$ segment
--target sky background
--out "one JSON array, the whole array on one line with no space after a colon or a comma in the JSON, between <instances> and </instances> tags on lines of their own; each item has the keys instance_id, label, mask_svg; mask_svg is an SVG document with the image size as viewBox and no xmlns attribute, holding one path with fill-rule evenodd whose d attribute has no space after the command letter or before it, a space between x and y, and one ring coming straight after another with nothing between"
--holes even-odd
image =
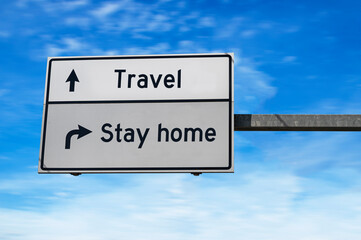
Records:
<instances>
[{"instance_id":1,"label":"sky background","mask_svg":"<svg viewBox=\"0 0 361 240\"><path fill-rule=\"evenodd\" d=\"M24 0L0 1L0 204L0 240L27 239L227 239L357 240L361 238L361 136L359 132L235 132L235 174L203 174L197 177L187 174L92 174L76 177L69 175L41 175L37 173L47 57L54 56L71 56L234 52L235 113L268 114L361 114L361 1L352 0L334 1L263 1L259 0L179 1L166 0L154 1L137 1L133 0L113 1L77 0L69 1Z\"/></svg>"}]
</instances>

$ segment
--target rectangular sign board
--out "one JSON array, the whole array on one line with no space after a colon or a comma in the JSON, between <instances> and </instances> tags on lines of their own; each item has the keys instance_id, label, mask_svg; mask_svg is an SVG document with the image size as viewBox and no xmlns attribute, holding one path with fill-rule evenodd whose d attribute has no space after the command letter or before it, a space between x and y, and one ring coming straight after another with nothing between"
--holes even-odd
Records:
<instances>
[{"instance_id":1,"label":"rectangular sign board","mask_svg":"<svg viewBox=\"0 0 361 240\"><path fill-rule=\"evenodd\" d=\"M184 172L198 173L205 172L233 172L233 54L216 54L156 55L146 56L78 57L59 57L49 58L47 72L39 166L38 173L63 173Z\"/></svg>"}]
</instances>

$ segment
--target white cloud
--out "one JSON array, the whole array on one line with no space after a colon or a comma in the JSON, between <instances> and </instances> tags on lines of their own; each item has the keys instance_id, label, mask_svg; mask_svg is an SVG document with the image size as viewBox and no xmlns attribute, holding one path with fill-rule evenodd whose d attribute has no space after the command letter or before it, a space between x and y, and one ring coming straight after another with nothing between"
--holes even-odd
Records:
<instances>
[{"instance_id":1,"label":"white cloud","mask_svg":"<svg viewBox=\"0 0 361 240\"><path fill-rule=\"evenodd\" d=\"M239 238L255 240L260 239L291 239L299 240L303 239L334 240L342 238L349 239L357 239L360 233L361 194L357 191L352 192L346 189L326 196L322 195L310 196L303 199L299 196L304 196L303 179L281 171L260 171L244 174L231 174L220 178L214 175L207 175L196 177L182 174L113 176L104 182L100 178L84 176L64 178L61 174L49 178L41 176L36 183L23 181L28 193L37 192L45 187L54 190L52 198L45 201L39 196L39 204L31 206L19 206L15 209L3 208L0 211L0 239L35 239L39 240L51 238L55 240L60 239L203 239ZM15 182L13 186L18 187L20 182Z\"/></svg>"},{"instance_id":2,"label":"white cloud","mask_svg":"<svg viewBox=\"0 0 361 240\"><path fill-rule=\"evenodd\" d=\"M225 23L223 23L223 26L219 29L216 35L216 37L220 38L224 38L226 39L232 37L236 35L240 32L241 26L245 23L246 19L243 17L234 17Z\"/></svg>"},{"instance_id":3,"label":"white cloud","mask_svg":"<svg viewBox=\"0 0 361 240\"><path fill-rule=\"evenodd\" d=\"M76 9L76 8L85 6L89 4L89 1L87 0L76 0L72 1L63 1L62 4L69 9Z\"/></svg>"},{"instance_id":4,"label":"white cloud","mask_svg":"<svg viewBox=\"0 0 361 240\"><path fill-rule=\"evenodd\" d=\"M361 151L355 151L358 147L359 143L361 140L359 136L352 132L350 133L335 133L292 133L286 134L274 133L270 133L267 139L273 139L263 145L266 158L275 161L280 161L289 168L294 170L301 174L312 174L312 173L335 168L345 169L350 168L361 170L361 163L358 162L361 157Z\"/></svg>"},{"instance_id":5,"label":"white cloud","mask_svg":"<svg viewBox=\"0 0 361 240\"><path fill-rule=\"evenodd\" d=\"M210 17L202 17L199 21L199 26L202 27L214 27L216 26L216 22L215 22L214 18Z\"/></svg>"},{"instance_id":6,"label":"white cloud","mask_svg":"<svg viewBox=\"0 0 361 240\"><path fill-rule=\"evenodd\" d=\"M85 17L70 17L65 19L65 24L69 25L70 26L74 26L84 28L88 28L90 25L90 19Z\"/></svg>"},{"instance_id":7,"label":"white cloud","mask_svg":"<svg viewBox=\"0 0 361 240\"><path fill-rule=\"evenodd\" d=\"M60 41L59 41L55 44L48 44L45 49L45 55L47 57L65 55L71 54L74 55L89 55L87 56L94 55L116 55L120 53L118 52L120 51L111 49L107 50L101 49L89 43L85 42L85 40L83 39L66 37L68 38L64 38Z\"/></svg>"},{"instance_id":8,"label":"white cloud","mask_svg":"<svg viewBox=\"0 0 361 240\"><path fill-rule=\"evenodd\" d=\"M100 18L105 18L118 11L121 7L125 5L129 1L123 1L121 2L107 2L105 3L100 7L92 11L92 13L95 17Z\"/></svg>"},{"instance_id":9,"label":"white cloud","mask_svg":"<svg viewBox=\"0 0 361 240\"><path fill-rule=\"evenodd\" d=\"M17 0L16 2L16 6L22 8L26 7L28 3L29 2L33 1L37 2L41 0Z\"/></svg>"},{"instance_id":10,"label":"white cloud","mask_svg":"<svg viewBox=\"0 0 361 240\"><path fill-rule=\"evenodd\" d=\"M1 156L0 154L0 160L9 160L10 158L6 156Z\"/></svg>"},{"instance_id":11,"label":"white cloud","mask_svg":"<svg viewBox=\"0 0 361 240\"><path fill-rule=\"evenodd\" d=\"M0 38L7 38L11 36L11 34L7 31L0 31Z\"/></svg>"},{"instance_id":12,"label":"white cloud","mask_svg":"<svg viewBox=\"0 0 361 240\"><path fill-rule=\"evenodd\" d=\"M211 51L209 50L198 43L194 41L188 40L183 40L178 43L178 44L176 52L181 54L182 53L207 53Z\"/></svg>"},{"instance_id":13,"label":"white cloud","mask_svg":"<svg viewBox=\"0 0 361 240\"><path fill-rule=\"evenodd\" d=\"M290 27L286 27L284 31L287 33L294 33L299 31L300 29L300 27L298 26L288 26Z\"/></svg>"},{"instance_id":14,"label":"white cloud","mask_svg":"<svg viewBox=\"0 0 361 240\"><path fill-rule=\"evenodd\" d=\"M165 32L170 30L174 26L174 22L171 18L180 13L175 10L170 13L170 12L160 7L157 8L157 4L152 5L130 0L125 0L118 2L108 2L104 3L98 8L90 11L90 16L93 26L97 26L103 32L110 32L115 33L124 32L128 32L132 35L139 36L139 34L144 33ZM92 15L96 18L91 18Z\"/></svg>"},{"instance_id":15,"label":"white cloud","mask_svg":"<svg viewBox=\"0 0 361 240\"><path fill-rule=\"evenodd\" d=\"M268 30L273 28L274 27L274 23L270 21L265 21L261 22L258 26L259 28Z\"/></svg>"},{"instance_id":16,"label":"white cloud","mask_svg":"<svg viewBox=\"0 0 361 240\"><path fill-rule=\"evenodd\" d=\"M89 5L89 1L87 0L69 0L71 1L66 0L64 1L45 1L41 3L45 10L49 12L55 12L60 10L63 11L72 11Z\"/></svg>"},{"instance_id":17,"label":"white cloud","mask_svg":"<svg viewBox=\"0 0 361 240\"><path fill-rule=\"evenodd\" d=\"M294 63L297 59L297 57L295 56L286 56L282 58L282 62L285 63Z\"/></svg>"},{"instance_id":18,"label":"white cloud","mask_svg":"<svg viewBox=\"0 0 361 240\"><path fill-rule=\"evenodd\" d=\"M173 26L168 16L160 14L155 14L157 15L149 15L143 19L146 20L144 23L140 25L140 23L134 30L138 32L154 32L152 31L165 32L171 30ZM149 16L149 20L148 18Z\"/></svg>"},{"instance_id":19,"label":"white cloud","mask_svg":"<svg viewBox=\"0 0 361 240\"><path fill-rule=\"evenodd\" d=\"M62 11L72 11L79 8L86 6L89 4L89 0L71 0L57 1L37 0L18 0L16 4L18 7L22 8L29 7L29 5L33 4L37 4L45 11L51 13Z\"/></svg>"},{"instance_id":20,"label":"white cloud","mask_svg":"<svg viewBox=\"0 0 361 240\"><path fill-rule=\"evenodd\" d=\"M153 46L143 47L130 47L125 50L124 54L131 55L135 55L154 54L164 54L169 52L170 47L168 43L159 43Z\"/></svg>"},{"instance_id":21,"label":"white cloud","mask_svg":"<svg viewBox=\"0 0 361 240\"><path fill-rule=\"evenodd\" d=\"M236 50L234 72L235 70L235 96L241 98L237 100L238 104L235 107L235 112L240 112L244 113L248 112L254 108L259 106L266 100L273 97L276 94L277 88L271 85L272 79L268 74L257 69L257 65L253 61L238 54L239 50ZM238 108L241 107L241 109Z\"/></svg>"},{"instance_id":22,"label":"white cloud","mask_svg":"<svg viewBox=\"0 0 361 240\"><path fill-rule=\"evenodd\" d=\"M76 26L83 28L94 27L103 32L110 33L125 33L130 34L133 36L143 36L148 33L154 34L155 33L168 32L175 28L179 31L188 31L201 28L213 28L218 26L215 20L212 16L200 16L200 13L192 11L189 13L184 13L182 5L177 4L172 11L163 7L163 4L170 4L166 2L160 2L153 4L138 2L131 0L120 1L106 2L97 7L93 8L86 13L76 17L69 17L65 20L67 25Z\"/></svg>"},{"instance_id":23,"label":"white cloud","mask_svg":"<svg viewBox=\"0 0 361 240\"><path fill-rule=\"evenodd\" d=\"M29 133L37 132L39 130L29 127L34 121L38 121L41 117L41 108L39 104L43 102L44 93L42 87L28 88L25 87L20 84L14 85L7 81L7 89L0 90L0 117L1 115L0 124L0 135L3 134L3 136L9 136L9 129L16 128L17 131L28 134ZM30 82L35 82L34 78L28 77L28 76L14 75L14 78L18 78L21 76L24 82L28 80Z\"/></svg>"},{"instance_id":24,"label":"white cloud","mask_svg":"<svg viewBox=\"0 0 361 240\"><path fill-rule=\"evenodd\" d=\"M2 97L8 93L10 91L7 89L0 89L0 97Z\"/></svg>"},{"instance_id":25,"label":"white cloud","mask_svg":"<svg viewBox=\"0 0 361 240\"><path fill-rule=\"evenodd\" d=\"M257 33L257 31L255 30L246 30L241 32L241 36L245 38L250 38L256 35Z\"/></svg>"},{"instance_id":26,"label":"white cloud","mask_svg":"<svg viewBox=\"0 0 361 240\"><path fill-rule=\"evenodd\" d=\"M76 38L63 38L60 42L59 40L59 44L49 44L46 48L46 55L49 56L56 56L64 54L80 52L85 48L87 48L87 44L80 42L80 40Z\"/></svg>"}]
</instances>

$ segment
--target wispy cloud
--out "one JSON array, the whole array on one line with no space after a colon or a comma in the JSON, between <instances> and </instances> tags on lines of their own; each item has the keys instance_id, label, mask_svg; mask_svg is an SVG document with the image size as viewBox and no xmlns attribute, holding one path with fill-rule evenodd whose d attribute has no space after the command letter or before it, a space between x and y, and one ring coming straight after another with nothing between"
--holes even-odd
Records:
<instances>
[{"instance_id":1,"label":"wispy cloud","mask_svg":"<svg viewBox=\"0 0 361 240\"><path fill-rule=\"evenodd\" d=\"M244 113L254 109L254 108L259 106L266 100L273 97L276 94L277 88L271 85L272 79L268 74L257 69L257 65L252 61L246 57L242 57L240 54L236 54L235 71L235 95L238 99L239 105L235 107L243 106L239 109L236 109L236 112L240 112ZM238 49L237 52L241 52Z\"/></svg>"},{"instance_id":2,"label":"wispy cloud","mask_svg":"<svg viewBox=\"0 0 361 240\"><path fill-rule=\"evenodd\" d=\"M71 1L62 1L58 4L60 4L66 8L69 9L73 10L80 7L83 7L89 4L89 1L87 0L75 0Z\"/></svg>"},{"instance_id":3,"label":"wispy cloud","mask_svg":"<svg viewBox=\"0 0 361 240\"><path fill-rule=\"evenodd\" d=\"M154 54L162 54L167 53L170 49L170 47L168 43L160 43L153 46L143 47L131 47L125 50L125 54L134 55Z\"/></svg>"},{"instance_id":4,"label":"wispy cloud","mask_svg":"<svg viewBox=\"0 0 361 240\"><path fill-rule=\"evenodd\" d=\"M6 31L0 31L0 38L7 38L11 36L10 32Z\"/></svg>"},{"instance_id":5,"label":"wispy cloud","mask_svg":"<svg viewBox=\"0 0 361 240\"><path fill-rule=\"evenodd\" d=\"M70 26L74 26L82 28L86 28L90 27L90 19L86 17L69 17L65 19L65 24L69 25Z\"/></svg>"},{"instance_id":6,"label":"wispy cloud","mask_svg":"<svg viewBox=\"0 0 361 240\"><path fill-rule=\"evenodd\" d=\"M65 11L71 11L88 5L90 1L86 0L72 0L66 1L62 0L58 1L36 0L18 0L16 3L17 6L21 8L29 7L33 5L37 5L41 7L44 11L48 12Z\"/></svg>"},{"instance_id":7,"label":"wispy cloud","mask_svg":"<svg viewBox=\"0 0 361 240\"><path fill-rule=\"evenodd\" d=\"M285 63L294 63L297 59L297 57L295 56L286 56L282 58L282 62Z\"/></svg>"},{"instance_id":8,"label":"wispy cloud","mask_svg":"<svg viewBox=\"0 0 361 240\"><path fill-rule=\"evenodd\" d=\"M288 239L293 233L298 232L292 239L320 239L335 240L342 236L348 239L357 239L360 233L360 194L346 190L326 196L313 196L302 201L297 200L303 193L303 179L281 171L271 172L254 172L243 175L233 175L219 182L217 178L202 176L198 178L186 175L167 175L129 176L127 186L107 187L108 183L94 185L89 177L70 178L66 181L58 181L63 178L58 175L40 185L55 189L52 198L38 210L30 206L18 210L2 208L0 212L0 236L5 239L48 239L50 234L57 233L52 239L110 239L114 238L139 239L161 239L165 238L180 239L215 239L240 237L250 239ZM110 180L113 186L126 178L112 177ZM34 188L34 184L24 184L30 188L29 193ZM347 202L347 205L340 205L339 202ZM68 188L74 189L72 193L66 190ZM74 181L82 184L74 184Z\"/></svg>"},{"instance_id":9,"label":"wispy cloud","mask_svg":"<svg viewBox=\"0 0 361 240\"><path fill-rule=\"evenodd\" d=\"M107 50L101 49L91 44L80 38L72 38L68 37L62 39L55 44L49 44L46 46L44 54L40 55L43 57L57 56L73 54L76 55L116 55L118 54L118 50L113 50L111 49Z\"/></svg>"},{"instance_id":10,"label":"wispy cloud","mask_svg":"<svg viewBox=\"0 0 361 240\"><path fill-rule=\"evenodd\" d=\"M92 15L96 16L95 17L103 19L118 11L121 7L127 4L129 4L129 1L122 1L120 2L109 2L103 3L101 7L98 8L91 11Z\"/></svg>"},{"instance_id":11,"label":"wispy cloud","mask_svg":"<svg viewBox=\"0 0 361 240\"><path fill-rule=\"evenodd\" d=\"M8 160L10 158L6 156L1 156L0 154L0 160Z\"/></svg>"},{"instance_id":12,"label":"wispy cloud","mask_svg":"<svg viewBox=\"0 0 361 240\"><path fill-rule=\"evenodd\" d=\"M199 22L199 26L202 27L212 27L216 26L216 22L214 18L212 17L202 17L204 18L200 18Z\"/></svg>"},{"instance_id":13,"label":"wispy cloud","mask_svg":"<svg viewBox=\"0 0 361 240\"><path fill-rule=\"evenodd\" d=\"M0 126L7 126L21 124L23 120L38 119L42 114L37 110L41 110L41 104L38 103L42 101L43 95L43 91L39 89L31 90L25 90L20 88L15 89L18 91L5 90L0 98L0 113L2 117L0 120ZM19 125L19 129L23 127L23 125ZM21 92L21 97L19 97L19 92Z\"/></svg>"},{"instance_id":14,"label":"wispy cloud","mask_svg":"<svg viewBox=\"0 0 361 240\"><path fill-rule=\"evenodd\" d=\"M4 94L6 94L10 91L7 89L0 89L0 98L4 96L6 95Z\"/></svg>"},{"instance_id":15,"label":"wispy cloud","mask_svg":"<svg viewBox=\"0 0 361 240\"><path fill-rule=\"evenodd\" d=\"M264 152L266 153L267 159L274 161L279 161L290 169L294 170L301 175L307 175L335 168L349 168L361 170L361 164L359 160L361 157L361 151L353 151L361 140L359 136L354 133L312 133L306 134L302 133L284 134L279 134L275 133L271 135L273 140L264 145Z\"/></svg>"},{"instance_id":16,"label":"wispy cloud","mask_svg":"<svg viewBox=\"0 0 361 240\"><path fill-rule=\"evenodd\" d=\"M46 55L49 56L55 56L77 52L80 52L89 46L85 43L80 42L80 40L76 38L65 38L58 42L60 43L56 45L54 44L49 44L46 49Z\"/></svg>"},{"instance_id":17,"label":"wispy cloud","mask_svg":"<svg viewBox=\"0 0 361 240\"><path fill-rule=\"evenodd\" d=\"M241 36L245 38L250 38L256 35L257 33L257 31L255 30L245 30L241 32Z\"/></svg>"},{"instance_id":18,"label":"wispy cloud","mask_svg":"<svg viewBox=\"0 0 361 240\"><path fill-rule=\"evenodd\" d=\"M237 16L238 17L233 17L229 19L225 19L226 22L224 23L223 24L222 28L220 28L216 36L216 37L226 39L236 35L238 35L242 28L242 27L246 21L247 20L243 17Z\"/></svg>"}]
</instances>

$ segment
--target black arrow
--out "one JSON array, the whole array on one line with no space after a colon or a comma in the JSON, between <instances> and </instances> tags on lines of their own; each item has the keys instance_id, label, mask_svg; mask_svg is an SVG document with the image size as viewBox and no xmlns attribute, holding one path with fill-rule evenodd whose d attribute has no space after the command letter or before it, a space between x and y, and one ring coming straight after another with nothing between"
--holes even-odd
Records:
<instances>
[{"instance_id":1,"label":"black arrow","mask_svg":"<svg viewBox=\"0 0 361 240\"><path fill-rule=\"evenodd\" d=\"M73 69L66 81L66 82L70 82L69 87L69 92L74 92L75 86L75 82L79 82L79 80L74 70L75 69Z\"/></svg>"},{"instance_id":2,"label":"black arrow","mask_svg":"<svg viewBox=\"0 0 361 240\"><path fill-rule=\"evenodd\" d=\"M71 137L74 135L78 135L77 139L83 137L92 132L92 131L85 128L79 125L78 124L78 129L71 130L66 136L65 145L65 149L70 149Z\"/></svg>"}]
</instances>

